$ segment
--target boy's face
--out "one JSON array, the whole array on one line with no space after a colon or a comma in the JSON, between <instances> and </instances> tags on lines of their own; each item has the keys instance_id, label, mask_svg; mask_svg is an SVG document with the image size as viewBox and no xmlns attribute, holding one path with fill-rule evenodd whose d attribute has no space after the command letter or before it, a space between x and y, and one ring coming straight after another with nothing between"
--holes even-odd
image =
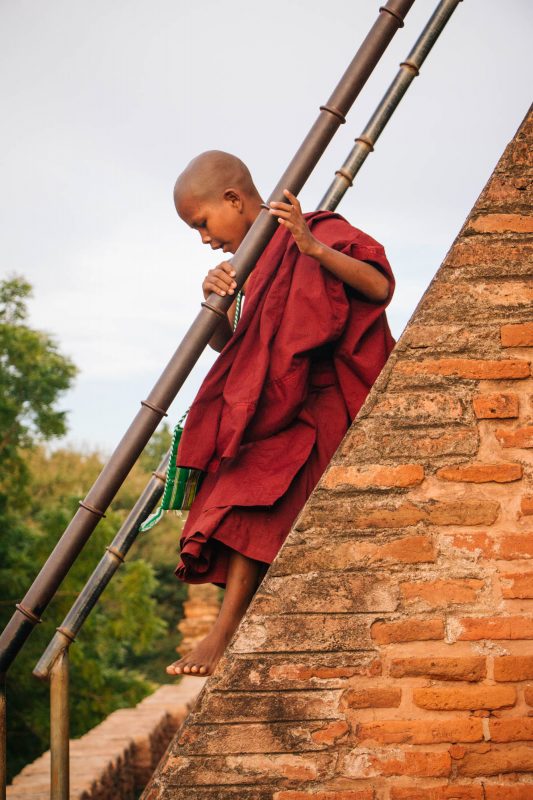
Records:
<instances>
[{"instance_id":1,"label":"boy's face","mask_svg":"<svg viewBox=\"0 0 533 800\"><path fill-rule=\"evenodd\" d=\"M237 249L250 227L242 210L242 203L233 196L229 198L224 197L219 201L202 199L194 197L179 198L176 202L176 209L181 219L192 228L199 231L203 244L209 244L213 250L222 249L224 253L229 252L234 253Z\"/></svg>"}]
</instances>

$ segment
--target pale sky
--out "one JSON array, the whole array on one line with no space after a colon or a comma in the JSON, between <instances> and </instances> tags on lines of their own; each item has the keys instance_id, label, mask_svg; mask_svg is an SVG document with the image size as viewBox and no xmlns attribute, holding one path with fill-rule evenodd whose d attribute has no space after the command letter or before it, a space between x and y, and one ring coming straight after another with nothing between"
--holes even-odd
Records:
<instances>
[{"instance_id":1,"label":"pale sky","mask_svg":"<svg viewBox=\"0 0 533 800\"><path fill-rule=\"evenodd\" d=\"M172 201L174 179L192 157L205 149L225 149L244 158L265 198L270 193L377 16L380 0L288 0L273 4L241 0L190 2L177 0L0 0L0 95L2 99L0 158L3 190L0 198L1 274L20 273L34 285L30 324L51 333L81 370L75 387L61 403L69 411L69 443L110 451L118 441L198 311L204 274L220 260L176 216ZM384 244L396 275L397 291L388 313L393 333L398 337L507 144L526 113L531 99L533 4L528 0L463 0L338 211ZM438 2L418 0L300 196L304 210L314 209ZM172 408L171 422L188 406L214 355L206 353Z\"/></svg>"}]
</instances>

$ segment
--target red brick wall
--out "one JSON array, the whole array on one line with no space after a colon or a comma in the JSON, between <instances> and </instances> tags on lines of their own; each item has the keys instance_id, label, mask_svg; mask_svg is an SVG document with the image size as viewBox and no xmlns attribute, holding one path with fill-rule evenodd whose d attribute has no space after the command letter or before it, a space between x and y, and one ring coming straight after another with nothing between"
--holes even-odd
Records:
<instances>
[{"instance_id":1,"label":"red brick wall","mask_svg":"<svg viewBox=\"0 0 533 800\"><path fill-rule=\"evenodd\" d=\"M529 154L533 132L533 114L510 144L407 328L369 398L271 568L231 646L145 794L146 800L237 798L243 800L532 800L533 790L533 524L531 355L533 347L530 195L527 190L532 171Z\"/></svg>"}]
</instances>

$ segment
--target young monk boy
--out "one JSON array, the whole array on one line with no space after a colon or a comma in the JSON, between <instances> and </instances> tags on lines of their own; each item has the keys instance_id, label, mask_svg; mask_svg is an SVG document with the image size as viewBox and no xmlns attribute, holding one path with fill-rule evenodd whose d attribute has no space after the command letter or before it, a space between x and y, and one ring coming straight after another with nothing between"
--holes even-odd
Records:
<instances>
[{"instance_id":1,"label":"young monk boy","mask_svg":"<svg viewBox=\"0 0 533 800\"><path fill-rule=\"evenodd\" d=\"M167 668L168 674L210 675L234 633L261 580L383 366L394 344L384 312L392 294L395 281L381 245L330 211L303 215L297 198L286 189L286 202L272 202L270 209L280 226L244 285L245 301L242 318L233 334L234 304L214 334L210 344L221 353L209 372L189 412L178 454L178 465L204 470L206 475L186 520L181 539L181 559L176 570L177 578L190 583L210 582L226 588L221 608L213 628L194 650ZM177 213L212 249L234 254L262 208L262 200L243 161L221 151L208 151L195 158L178 178L173 193ZM213 291L222 296L236 293L235 273L229 260L209 270L202 287L205 298Z\"/></svg>"}]
</instances>

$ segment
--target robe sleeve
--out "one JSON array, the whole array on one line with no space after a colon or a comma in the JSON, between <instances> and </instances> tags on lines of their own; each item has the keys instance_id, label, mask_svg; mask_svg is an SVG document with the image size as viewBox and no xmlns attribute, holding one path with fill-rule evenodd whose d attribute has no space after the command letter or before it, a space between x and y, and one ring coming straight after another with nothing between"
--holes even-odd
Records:
<instances>
[{"instance_id":1,"label":"robe sleeve","mask_svg":"<svg viewBox=\"0 0 533 800\"><path fill-rule=\"evenodd\" d=\"M342 252L356 259L367 262L379 269L389 281L389 292L383 301L371 301L359 292L350 287L346 287L350 308L348 322L336 346L334 358L336 372L350 417L355 417L388 358L395 344L388 323L385 312L394 292L395 280L383 247L378 242L354 228L355 234L352 239L341 239L334 246Z\"/></svg>"}]
</instances>

